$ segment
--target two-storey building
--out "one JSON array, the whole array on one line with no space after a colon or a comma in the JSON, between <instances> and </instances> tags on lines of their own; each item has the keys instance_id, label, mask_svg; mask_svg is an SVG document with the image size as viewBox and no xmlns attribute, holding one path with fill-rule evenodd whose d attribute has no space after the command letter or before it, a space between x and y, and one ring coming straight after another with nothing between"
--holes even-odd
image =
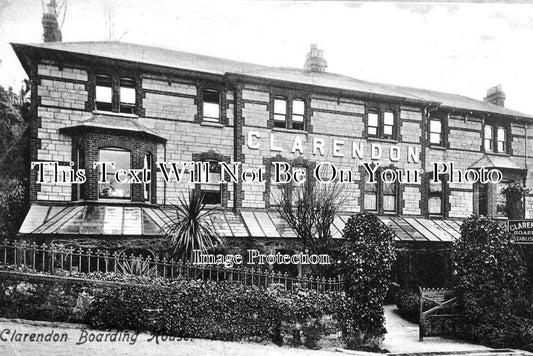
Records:
<instances>
[{"instance_id":1,"label":"two-storey building","mask_svg":"<svg viewBox=\"0 0 533 356\"><path fill-rule=\"evenodd\" d=\"M448 245L459 233L459 220L473 214L505 218L505 195L499 193L505 186L516 181L531 187L533 159L533 149L530 125L533 117L504 107L505 96L500 87L491 88L483 101L453 94L368 82L325 71L327 64L321 51L312 45L303 68L276 68L159 48L119 42L47 42L12 45L31 81L31 158L33 162L57 162L57 168L51 165L30 172L31 207L19 233L26 238L43 241L73 241L86 246L157 250L163 248L161 229L174 212L171 206L190 189L203 191L207 203L220 207L212 221L230 246L260 245L266 251L297 251L301 248L295 234L277 214L275 206L280 193L279 186L271 182L272 162L288 162L295 169L311 172L320 162L329 162L338 168L350 170L352 182L345 185L346 200L332 227L333 236L340 237L348 215L363 210L373 211L396 232L398 248L437 248ZM261 183L236 183L210 184L166 182L156 162L179 162L183 161L210 161L210 176L216 180L221 175L217 162L242 162L242 168L262 168L267 179ZM450 162L460 171L498 168L503 174L503 182L496 184L449 183L450 174L443 174L443 183L430 183L434 162ZM366 183L368 177L359 164L372 161L381 163L378 172L387 168L424 171L419 182L388 183L380 179L374 184ZM119 184L113 179L116 169L145 169L152 181L145 184ZM116 162L107 170L108 184L98 183L101 170L93 162ZM79 184L68 181L75 170L82 168L86 173L86 183ZM533 197L524 196L527 219L533 214ZM66 182L50 182L55 174Z\"/></svg>"}]
</instances>

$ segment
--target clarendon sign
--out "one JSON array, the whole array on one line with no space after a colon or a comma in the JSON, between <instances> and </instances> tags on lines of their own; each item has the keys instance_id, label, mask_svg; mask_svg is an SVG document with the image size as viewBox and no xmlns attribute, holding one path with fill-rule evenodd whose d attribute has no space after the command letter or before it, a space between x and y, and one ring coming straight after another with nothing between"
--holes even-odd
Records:
<instances>
[{"instance_id":1,"label":"clarendon sign","mask_svg":"<svg viewBox=\"0 0 533 356\"><path fill-rule=\"evenodd\" d=\"M528 243L533 244L533 220L508 220L508 228L513 236L513 241L516 243L526 244Z\"/></svg>"}]
</instances>

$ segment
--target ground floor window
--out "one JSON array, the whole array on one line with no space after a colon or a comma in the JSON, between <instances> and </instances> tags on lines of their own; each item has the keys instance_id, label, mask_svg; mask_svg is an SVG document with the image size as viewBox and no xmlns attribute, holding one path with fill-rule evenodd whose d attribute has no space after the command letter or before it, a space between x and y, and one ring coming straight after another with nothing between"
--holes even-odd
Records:
<instances>
[{"instance_id":1,"label":"ground floor window","mask_svg":"<svg viewBox=\"0 0 533 356\"><path fill-rule=\"evenodd\" d=\"M99 198L108 199L127 199L131 198L130 189L130 184L126 183L119 183L116 179L115 172L120 169L127 170L131 168L131 153L127 150L116 148L105 148L99 150L99 162L114 162L114 167L110 164L106 164L105 183L100 183L99 190ZM102 168L100 168L99 175L100 177L102 173ZM126 179L129 177L122 177L122 179Z\"/></svg>"}]
</instances>

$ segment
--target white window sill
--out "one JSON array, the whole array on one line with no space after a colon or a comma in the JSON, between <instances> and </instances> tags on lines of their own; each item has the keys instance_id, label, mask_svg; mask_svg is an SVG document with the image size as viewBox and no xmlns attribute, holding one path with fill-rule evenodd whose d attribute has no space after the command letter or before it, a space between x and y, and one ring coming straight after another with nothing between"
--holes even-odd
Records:
<instances>
[{"instance_id":1,"label":"white window sill","mask_svg":"<svg viewBox=\"0 0 533 356\"><path fill-rule=\"evenodd\" d=\"M274 131L290 133L297 134L303 134L308 135L308 133L306 130L302 130L292 129L282 128L274 127L272 130Z\"/></svg>"},{"instance_id":2,"label":"white window sill","mask_svg":"<svg viewBox=\"0 0 533 356\"><path fill-rule=\"evenodd\" d=\"M225 126L219 122L217 122L205 121L205 120L200 123L202 126L206 126L222 128Z\"/></svg>"},{"instance_id":3,"label":"white window sill","mask_svg":"<svg viewBox=\"0 0 533 356\"><path fill-rule=\"evenodd\" d=\"M366 139L369 141L382 142L391 143L395 143L393 144L399 143L399 141L394 139L384 138L374 137L370 136Z\"/></svg>"},{"instance_id":4,"label":"white window sill","mask_svg":"<svg viewBox=\"0 0 533 356\"><path fill-rule=\"evenodd\" d=\"M101 115L112 116L121 117L134 118L138 118L138 115L135 114L121 113L106 111L97 110L93 110L92 113L96 115Z\"/></svg>"}]
</instances>

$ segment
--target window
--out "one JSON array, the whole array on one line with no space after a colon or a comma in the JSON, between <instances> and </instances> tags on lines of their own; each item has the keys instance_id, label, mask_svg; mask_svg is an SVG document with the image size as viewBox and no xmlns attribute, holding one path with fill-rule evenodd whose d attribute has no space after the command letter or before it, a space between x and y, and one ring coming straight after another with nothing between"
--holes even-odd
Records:
<instances>
[{"instance_id":1,"label":"window","mask_svg":"<svg viewBox=\"0 0 533 356\"><path fill-rule=\"evenodd\" d=\"M96 75L96 99L95 97L96 104L96 110L105 111L112 111L112 81L110 76Z\"/></svg>"},{"instance_id":2,"label":"window","mask_svg":"<svg viewBox=\"0 0 533 356\"><path fill-rule=\"evenodd\" d=\"M220 122L220 95L219 91L211 89L203 89L203 120L210 122Z\"/></svg>"},{"instance_id":3,"label":"window","mask_svg":"<svg viewBox=\"0 0 533 356\"><path fill-rule=\"evenodd\" d=\"M286 97L278 96L274 98L274 106L273 115L274 127L298 130L305 130L305 101L300 98L295 98L289 101Z\"/></svg>"},{"instance_id":4,"label":"window","mask_svg":"<svg viewBox=\"0 0 533 356\"><path fill-rule=\"evenodd\" d=\"M206 204L210 204L214 205L217 204L221 204L221 191L220 187L221 173L221 168L218 161L210 160L212 161L205 161L209 163L208 168L208 176L209 184L201 184L201 191L204 196L203 202Z\"/></svg>"},{"instance_id":5,"label":"window","mask_svg":"<svg viewBox=\"0 0 533 356\"><path fill-rule=\"evenodd\" d=\"M368 175L364 179L364 209L370 211L387 214L392 214L397 213L398 191L397 183L388 183L379 180L375 183L368 183ZM378 171L375 176L379 176Z\"/></svg>"},{"instance_id":6,"label":"window","mask_svg":"<svg viewBox=\"0 0 533 356\"><path fill-rule=\"evenodd\" d=\"M120 169L128 170L131 166L131 155L129 151L116 148L99 149L99 162L112 162L115 164L114 169L110 164L106 164L106 172L105 183L100 183L99 190L99 198L112 199L130 199L130 184L117 182L115 178L115 172ZM122 177L120 179L125 180L130 177Z\"/></svg>"},{"instance_id":7,"label":"window","mask_svg":"<svg viewBox=\"0 0 533 356\"><path fill-rule=\"evenodd\" d=\"M429 140L431 145L435 145L442 146L443 144L443 136L442 123L441 119L437 118L431 118L430 121L429 136Z\"/></svg>"},{"instance_id":8,"label":"window","mask_svg":"<svg viewBox=\"0 0 533 356\"><path fill-rule=\"evenodd\" d=\"M287 128L287 102L286 98L278 97L274 99L274 127Z\"/></svg>"},{"instance_id":9,"label":"window","mask_svg":"<svg viewBox=\"0 0 533 356\"><path fill-rule=\"evenodd\" d=\"M135 93L135 81L130 78L120 78L120 89L119 93L120 103L120 113L126 113L133 114L134 112L136 100Z\"/></svg>"},{"instance_id":10,"label":"window","mask_svg":"<svg viewBox=\"0 0 533 356\"><path fill-rule=\"evenodd\" d=\"M507 151L507 135L506 128L492 125L485 125L484 130L484 146L485 152L506 153Z\"/></svg>"},{"instance_id":11,"label":"window","mask_svg":"<svg viewBox=\"0 0 533 356\"><path fill-rule=\"evenodd\" d=\"M396 139L396 112L391 110L381 110L377 108L369 108L367 115L367 132L369 137L372 137L388 139Z\"/></svg>"},{"instance_id":12,"label":"window","mask_svg":"<svg viewBox=\"0 0 533 356\"><path fill-rule=\"evenodd\" d=\"M153 162L152 155L148 152L144 157L144 161L143 166L147 171L146 177L151 179L151 175ZM150 183L144 183L144 200L150 202L152 197L151 189L152 185L151 180L150 181Z\"/></svg>"},{"instance_id":13,"label":"window","mask_svg":"<svg viewBox=\"0 0 533 356\"><path fill-rule=\"evenodd\" d=\"M435 216L444 216L443 211L444 191L443 187L444 183L442 175L440 178L442 180L439 182L433 182L432 178L432 173L428 173L428 214Z\"/></svg>"},{"instance_id":14,"label":"window","mask_svg":"<svg viewBox=\"0 0 533 356\"><path fill-rule=\"evenodd\" d=\"M114 77L106 75L96 75L95 84L95 109L101 111L117 112L131 114L135 114L136 96L135 81L133 78L123 77ZM113 84L114 79L119 85L114 88Z\"/></svg>"}]
</instances>

